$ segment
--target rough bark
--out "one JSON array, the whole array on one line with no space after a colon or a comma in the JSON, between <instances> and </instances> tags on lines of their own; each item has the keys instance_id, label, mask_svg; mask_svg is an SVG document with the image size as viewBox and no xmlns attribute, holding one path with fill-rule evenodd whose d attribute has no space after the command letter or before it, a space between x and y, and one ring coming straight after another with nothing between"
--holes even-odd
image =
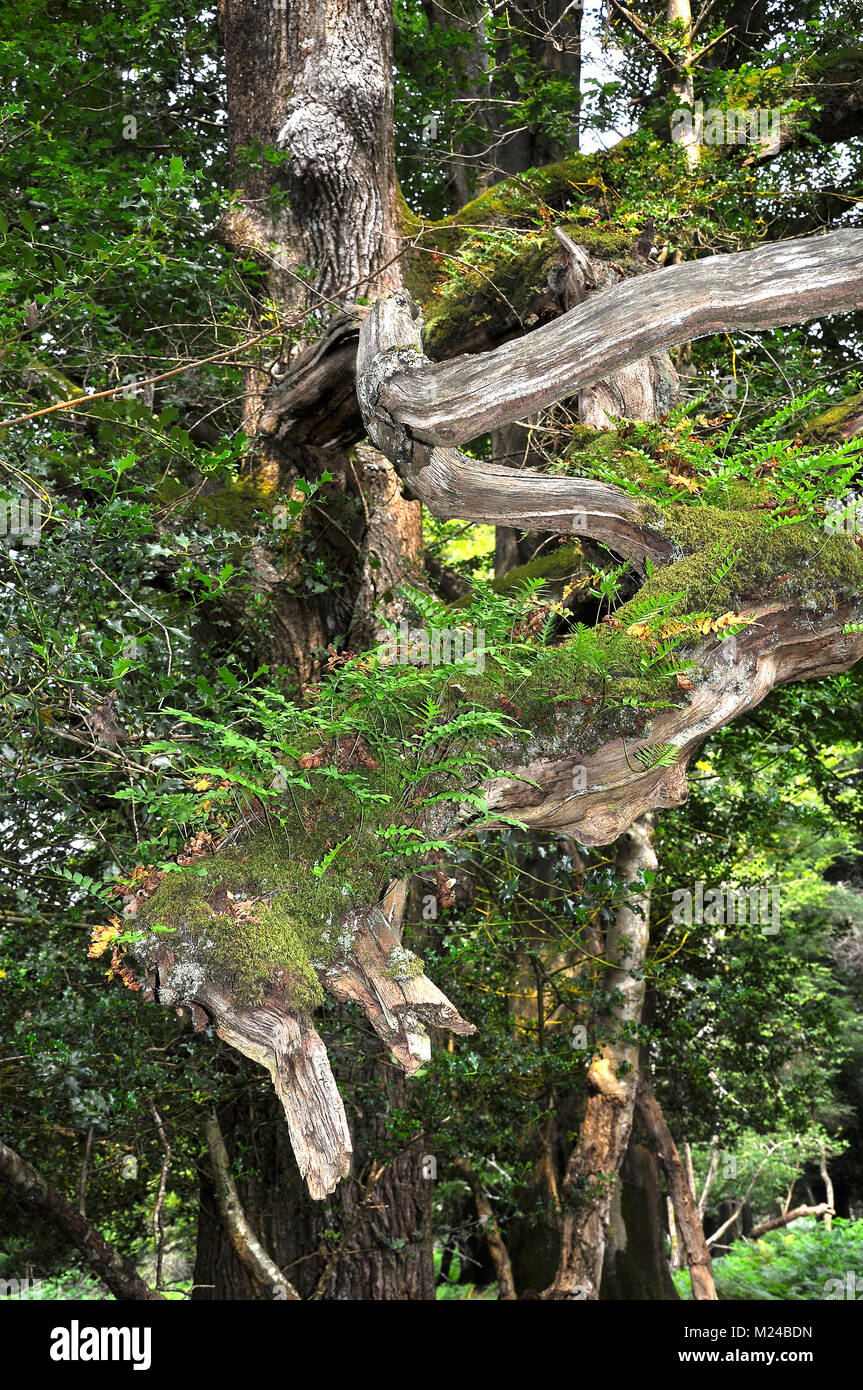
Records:
<instances>
[{"instance_id":1,"label":"rough bark","mask_svg":"<svg viewBox=\"0 0 863 1390\"><path fill-rule=\"evenodd\" d=\"M634 1124L613 1197L609 1229L603 1263L599 1298L603 1301L676 1301L678 1296L670 1275L665 1249L665 1222L658 1165L655 1157Z\"/></svg>"},{"instance_id":2,"label":"rough bark","mask_svg":"<svg viewBox=\"0 0 863 1390\"><path fill-rule=\"evenodd\" d=\"M99 1232L86 1217L82 1216L59 1192L13 1150L0 1140L0 1177L11 1189L17 1200L51 1220L63 1236L83 1254L94 1273L119 1301L161 1301L163 1296L148 1286L135 1269Z\"/></svg>"},{"instance_id":3,"label":"rough bark","mask_svg":"<svg viewBox=\"0 0 863 1390\"><path fill-rule=\"evenodd\" d=\"M637 1095L638 1110L662 1166L674 1210L676 1227L682 1245L690 1275L693 1298L698 1301L716 1300L717 1296L712 1271L712 1264L694 1194L672 1135L646 1078L642 1074Z\"/></svg>"},{"instance_id":4,"label":"rough bark","mask_svg":"<svg viewBox=\"0 0 863 1390\"><path fill-rule=\"evenodd\" d=\"M607 996L616 1002L602 1022L609 1037L588 1070L589 1099L581 1133L569 1160L562 1190L563 1211L560 1259L555 1279L543 1296L550 1300L597 1299L615 1188L630 1138L638 1077L639 1044L637 1034L645 998L643 971L649 934L650 886L637 883L638 876L655 871L657 860L652 846L650 818L644 817L622 836L617 849L617 874L629 890L606 934L605 957L612 965L607 977Z\"/></svg>"},{"instance_id":5,"label":"rough bark","mask_svg":"<svg viewBox=\"0 0 863 1390\"><path fill-rule=\"evenodd\" d=\"M224 0L221 14L227 64L229 145L235 174L242 170L242 199L222 228L230 246L256 250L270 259L284 291L300 267L311 270L318 303L337 292L346 304L365 293L401 284L396 255L396 184L393 140L392 19L390 0L368 0L360 6L348 0L291 0L290 4L261 5L255 0ZM263 203L273 177L272 165L245 163L241 150L258 144L274 146L289 156L278 169L286 207L274 218Z\"/></svg>"},{"instance_id":6,"label":"rough bark","mask_svg":"<svg viewBox=\"0 0 863 1390\"><path fill-rule=\"evenodd\" d=\"M429 447L458 445L607 378L611 373L656 351L714 333L781 326L821 315L863 309L863 231L850 229L671 266L620 284L528 334L484 354L432 364L422 354L416 310L400 297L377 305L362 325L358 363L360 395L371 437L411 479L431 462ZM384 351L387 359L374 361Z\"/></svg>"}]
</instances>

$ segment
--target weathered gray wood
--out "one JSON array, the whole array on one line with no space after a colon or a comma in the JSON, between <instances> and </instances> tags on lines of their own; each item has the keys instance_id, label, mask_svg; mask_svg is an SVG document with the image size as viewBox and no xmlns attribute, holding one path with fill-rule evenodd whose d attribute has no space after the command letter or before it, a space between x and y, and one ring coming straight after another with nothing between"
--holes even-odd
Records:
<instances>
[{"instance_id":1,"label":"weathered gray wood","mask_svg":"<svg viewBox=\"0 0 863 1390\"><path fill-rule=\"evenodd\" d=\"M357 373L373 372L377 415L411 440L446 446L466 442L594 384L655 351L718 332L774 327L819 316L863 308L863 230L849 229L682 264L637 277L593 297L530 334L485 353L432 364L419 353L419 331L410 336L397 295L391 309L386 302L367 319L361 331ZM375 354L386 351L386 360L375 364Z\"/></svg>"},{"instance_id":2,"label":"weathered gray wood","mask_svg":"<svg viewBox=\"0 0 863 1390\"><path fill-rule=\"evenodd\" d=\"M392 968L392 953L401 943L400 906L394 907L391 901L349 915L350 930L357 929L355 947L346 959L321 975L322 985L337 999L354 1003L364 1011L378 1035L385 1040L405 1072L410 1075L431 1058L430 1027L443 1028L460 1035L469 1035L476 1029L461 1016L446 996L422 972L401 979ZM403 905L405 884L396 886Z\"/></svg>"},{"instance_id":3,"label":"weathered gray wood","mask_svg":"<svg viewBox=\"0 0 863 1390\"><path fill-rule=\"evenodd\" d=\"M195 993L194 1000L216 1018L218 1036L269 1072L286 1117L292 1148L312 1199L320 1200L327 1196L350 1171L352 1144L343 1103L331 1070L325 1045L309 1019L279 1006L273 997L255 1008L235 1009L227 992L207 978Z\"/></svg>"},{"instance_id":4,"label":"weathered gray wood","mask_svg":"<svg viewBox=\"0 0 863 1390\"><path fill-rule=\"evenodd\" d=\"M143 997L192 1009L197 1031L212 1017L219 1037L268 1072L285 1114L292 1148L312 1199L323 1200L351 1170L352 1143L344 1107L323 1041L308 1017L289 1008L275 979L259 1005L237 1007L228 986L213 980L204 961L178 967L176 951L162 939L138 945L136 955L144 974ZM351 951L334 965L318 971L322 986L337 1000L358 1005L406 1073L412 1074L430 1057L430 1027L466 1035L476 1031L408 955L393 955L400 948L406 883L395 880L381 902L347 914L343 921L355 939Z\"/></svg>"},{"instance_id":5,"label":"weathered gray wood","mask_svg":"<svg viewBox=\"0 0 863 1390\"><path fill-rule=\"evenodd\" d=\"M437 516L522 527L528 530L554 530L586 535L604 541L622 554L638 560L646 555L662 560L671 558L673 547L649 521L639 503L621 490L593 480L540 474L527 470L516 470L470 458L456 449L426 445L393 420L381 403L388 383L406 373L432 368L422 351L420 314L409 295L401 291L378 301L362 325L357 360L357 392L369 436L390 459L411 490ZM532 342L540 330L524 341Z\"/></svg>"},{"instance_id":6,"label":"weathered gray wood","mask_svg":"<svg viewBox=\"0 0 863 1390\"><path fill-rule=\"evenodd\" d=\"M695 675L695 688L680 707L659 712L638 735L613 737L599 749L590 748L590 719L584 716L584 744L577 724L569 725L562 716L559 736L546 735L543 750L528 763L511 767L512 777L488 783L482 788L491 811L516 817L533 829L561 829L573 834L582 845L610 844L639 816L652 808L682 805L688 795L687 766L706 738L760 703L776 685L847 670L863 656L863 633L844 634L843 625L863 617L863 594L856 603L841 605L814 624L811 612L772 603L743 609L755 622L731 644L718 642L701 657L701 671ZM678 750L675 764L644 769L636 756L640 750L668 743ZM575 766L581 769L578 779L573 776Z\"/></svg>"}]
</instances>

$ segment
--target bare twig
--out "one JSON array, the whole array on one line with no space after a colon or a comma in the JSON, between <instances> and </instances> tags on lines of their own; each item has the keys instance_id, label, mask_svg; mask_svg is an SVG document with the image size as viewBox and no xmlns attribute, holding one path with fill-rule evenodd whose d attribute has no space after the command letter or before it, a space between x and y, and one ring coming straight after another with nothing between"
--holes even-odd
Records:
<instances>
[{"instance_id":1,"label":"bare twig","mask_svg":"<svg viewBox=\"0 0 863 1390\"><path fill-rule=\"evenodd\" d=\"M163 1157L157 1194L153 1215L154 1242L156 1247L156 1287L161 1289L165 1229L164 1231L163 1210L166 1188L167 1177L171 1156L171 1147L167 1139L163 1124L152 1098L148 1098L148 1103L163 1150Z\"/></svg>"}]
</instances>

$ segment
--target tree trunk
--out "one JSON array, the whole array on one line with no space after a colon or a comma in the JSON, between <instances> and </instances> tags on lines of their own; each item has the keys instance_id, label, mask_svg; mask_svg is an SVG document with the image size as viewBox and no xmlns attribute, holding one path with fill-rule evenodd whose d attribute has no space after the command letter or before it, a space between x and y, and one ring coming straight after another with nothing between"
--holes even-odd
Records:
<instances>
[{"instance_id":1,"label":"tree trunk","mask_svg":"<svg viewBox=\"0 0 863 1390\"><path fill-rule=\"evenodd\" d=\"M637 1103L640 1116L648 1132L663 1169L674 1209L676 1225L689 1270L694 1300L715 1300L717 1296L712 1271L712 1264L694 1194L676 1145L646 1078L642 1076L639 1087Z\"/></svg>"},{"instance_id":2,"label":"tree trunk","mask_svg":"<svg viewBox=\"0 0 863 1390\"><path fill-rule=\"evenodd\" d=\"M651 817L645 817L632 825L617 845L617 874L630 890L607 933L605 958L612 963L607 982L608 996L617 1002L604 1022L610 1036L588 1070L589 1099L582 1129L568 1164L562 1195L564 1211L561 1234L561 1251L557 1275L544 1297L555 1300L598 1298L614 1193L630 1138L638 1077L639 1044L633 1036L641 1021L645 993L643 973L649 933L650 885L636 885L638 875L655 871L657 860L651 843Z\"/></svg>"},{"instance_id":3,"label":"tree trunk","mask_svg":"<svg viewBox=\"0 0 863 1390\"><path fill-rule=\"evenodd\" d=\"M651 1150L640 1141L634 1125L614 1194L599 1295L601 1301L676 1301L678 1296L670 1275L665 1246L665 1226L662 1195L657 1162Z\"/></svg>"},{"instance_id":4,"label":"tree trunk","mask_svg":"<svg viewBox=\"0 0 863 1390\"><path fill-rule=\"evenodd\" d=\"M291 0L288 4L224 0L219 12L227 65L229 152L238 199L219 229L228 246L266 266L269 296L283 315L307 310L325 331L320 342L298 351L287 338L281 352L294 360L293 399L283 402L277 429L269 426L278 379L259 362L246 373L244 424L254 443L250 470L262 486L289 493L295 477L333 476L321 489L321 505L303 518L304 534L326 549L331 585L324 594L295 597L302 559L277 563L271 549L254 547L256 586L270 598L272 621L262 660L294 672L301 687L316 677L321 652L340 635L356 651L381 639L381 616L401 618L397 584L416 577L422 543L420 504L403 498L392 463L368 444L348 452L355 435L339 433L338 391L328 399L328 416L318 435L309 439L310 425L297 427L305 386L335 355L341 363L342 394L355 410L356 301L401 286L393 132L391 1ZM380 1162L384 1114L398 1105L404 1080L374 1052L364 1062L383 1094L367 1116L352 1115L350 1136L344 1116L321 1122L333 1155L321 1169L320 1197L353 1162L353 1174L332 1203L312 1202L295 1167L281 1111L267 1099L265 1124L256 1126L256 1171L236 1174L236 1196L247 1225L303 1298L434 1298L430 1232L431 1186L413 1149L388 1164ZM206 1165L201 1171L201 1213L196 1270L197 1298L274 1297L236 1250L237 1231L221 1186L218 1197ZM266 1038L244 1036L244 1020L224 1013L221 1033L276 1072L289 1041L290 1022L273 1018ZM220 1109L227 1152L243 1158L248 1117L237 1103ZM293 1068L309 1052L307 1097L326 1083L315 1029L305 1028L301 1052L291 1052ZM299 1121L292 1127L296 1153L312 1176L319 1159ZM284 162L273 164L254 152L269 145L284 153Z\"/></svg>"},{"instance_id":5,"label":"tree trunk","mask_svg":"<svg viewBox=\"0 0 863 1390\"><path fill-rule=\"evenodd\" d=\"M385 1111L399 1106L406 1083L389 1065L377 1066L374 1086L369 1088L371 1114L351 1112L355 1154L365 1156L361 1175L347 1178L334 1196L322 1204L311 1200L300 1178L282 1118L273 1099L256 1097L220 1107L219 1120L235 1170L234 1182L246 1220L283 1276L281 1283L268 1287L256 1278L248 1262L241 1258L223 1216L209 1163L201 1167L194 1299L203 1300L289 1300L291 1285L302 1299L346 1301L433 1300L435 1291L431 1229L433 1189L421 1143L413 1145L391 1162L373 1158L375 1152L387 1154L383 1138Z\"/></svg>"}]
</instances>

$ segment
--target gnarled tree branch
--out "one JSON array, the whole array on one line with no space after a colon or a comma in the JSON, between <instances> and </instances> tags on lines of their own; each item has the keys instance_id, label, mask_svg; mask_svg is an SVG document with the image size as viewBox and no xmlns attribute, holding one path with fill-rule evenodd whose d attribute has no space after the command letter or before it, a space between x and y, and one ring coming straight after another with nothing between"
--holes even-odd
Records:
<instances>
[{"instance_id":1,"label":"gnarled tree branch","mask_svg":"<svg viewBox=\"0 0 863 1390\"><path fill-rule=\"evenodd\" d=\"M774 327L824 315L863 308L863 231L850 229L681 264L626 281L588 300L532 333L484 353L433 364L422 356L418 328L401 295L377 305L361 328L358 366L361 405L365 396L369 428L388 427L402 443L400 462L412 476L429 461L421 446L450 446L468 441L592 385L650 353L714 333Z\"/></svg>"},{"instance_id":2,"label":"gnarled tree branch","mask_svg":"<svg viewBox=\"0 0 863 1390\"><path fill-rule=\"evenodd\" d=\"M162 1301L163 1295L149 1287L129 1262L107 1241L86 1217L82 1216L55 1188L13 1150L0 1140L0 1178L7 1183L19 1201L45 1215L57 1226L62 1235L79 1249L94 1272L118 1300L145 1301Z\"/></svg>"}]
</instances>

